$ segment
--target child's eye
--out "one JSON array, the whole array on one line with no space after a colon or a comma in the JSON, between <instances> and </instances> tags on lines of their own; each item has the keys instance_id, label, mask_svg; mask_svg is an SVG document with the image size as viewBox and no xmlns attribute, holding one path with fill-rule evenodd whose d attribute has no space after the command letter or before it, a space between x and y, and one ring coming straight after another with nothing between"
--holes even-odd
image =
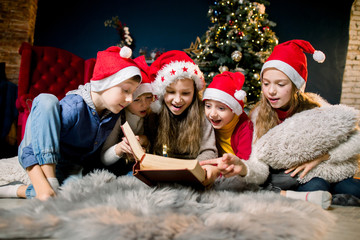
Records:
<instances>
[{"instance_id":1,"label":"child's eye","mask_svg":"<svg viewBox=\"0 0 360 240\"><path fill-rule=\"evenodd\" d=\"M186 96L190 94L190 92L183 92L182 94Z\"/></svg>"},{"instance_id":2,"label":"child's eye","mask_svg":"<svg viewBox=\"0 0 360 240\"><path fill-rule=\"evenodd\" d=\"M133 102L137 102L141 100L138 98L137 98L133 100Z\"/></svg>"}]
</instances>

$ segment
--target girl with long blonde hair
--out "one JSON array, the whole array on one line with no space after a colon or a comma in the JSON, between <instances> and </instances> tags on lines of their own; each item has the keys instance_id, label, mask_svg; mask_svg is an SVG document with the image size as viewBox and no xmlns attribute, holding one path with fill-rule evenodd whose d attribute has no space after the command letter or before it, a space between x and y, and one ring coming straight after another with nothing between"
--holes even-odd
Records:
<instances>
[{"instance_id":1,"label":"girl with long blonde hair","mask_svg":"<svg viewBox=\"0 0 360 240\"><path fill-rule=\"evenodd\" d=\"M211 125L205 117L203 104L201 100L201 95L205 86L203 75L199 68L185 52L174 50L163 54L152 63L150 67L150 76L153 80L152 85L156 100L151 107L153 113L149 116L145 130L151 144L150 151L154 154L186 159L195 159L202 160L217 157L217 153L215 135Z\"/></svg>"}]
</instances>

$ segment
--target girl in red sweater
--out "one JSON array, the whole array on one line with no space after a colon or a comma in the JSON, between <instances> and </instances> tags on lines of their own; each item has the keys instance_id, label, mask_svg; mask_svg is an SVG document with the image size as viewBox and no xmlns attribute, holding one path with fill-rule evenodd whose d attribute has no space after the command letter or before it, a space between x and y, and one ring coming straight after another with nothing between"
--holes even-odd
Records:
<instances>
[{"instance_id":1,"label":"girl in red sweater","mask_svg":"<svg viewBox=\"0 0 360 240\"><path fill-rule=\"evenodd\" d=\"M242 89L245 79L244 75L238 72L225 72L215 76L207 88L204 93L203 100L205 103L205 114L215 130L216 140L219 153L220 156L227 155L235 155L241 159L247 160L250 157L253 132L253 126L247 115L243 110L246 93ZM215 180L220 174L221 163L216 166L208 165L204 162L202 164L209 174L211 171L211 179ZM238 168L233 164L227 167L227 171L221 173L226 177L228 177L240 174L242 168Z\"/></svg>"}]
</instances>

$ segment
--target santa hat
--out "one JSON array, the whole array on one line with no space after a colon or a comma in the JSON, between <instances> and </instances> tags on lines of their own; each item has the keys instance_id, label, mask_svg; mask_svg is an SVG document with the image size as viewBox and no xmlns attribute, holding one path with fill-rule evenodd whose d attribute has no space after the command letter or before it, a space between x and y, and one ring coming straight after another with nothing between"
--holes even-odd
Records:
<instances>
[{"instance_id":1,"label":"santa hat","mask_svg":"<svg viewBox=\"0 0 360 240\"><path fill-rule=\"evenodd\" d=\"M239 72L230 72L226 71L221 74L216 75L206 89L203 97L203 101L208 100L215 100L220 102L224 104L230 108L236 115L240 115L243 111L244 104L246 93L242 89L245 79L244 75Z\"/></svg>"},{"instance_id":2,"label":"santa hat","mask_svg":"<svg viewBox=\"0 0 360 240\"><path fill-rule=\"evenodd\" d=\"M320 63L325 62L325 54L322 52L314 49L312 45L308 41L300 40L291 40L275 46L275 47L272 53L263 66L260 75L262 76L263 71L268 68L275 68L281 71L288 76L291 81L295 84L298 89L301 89L307 81L307 60L304 52L312 54L314 60Z\"/></svg>"},{"instance_id":3,"label":"santa hat","mask_svg":"<svg viewBox=\"0 0 360 240\"><path fill-rule=\"evenodd\" d=\"M182 79L187 78L192 79L195 83L197 89L201 90L205 87L205 83L203 75L199 68L189 56L184 52L176 50L172 50L164 53L157 58L150 66L150 79L152 82L153 93L157 96L157 100L152 104L152 110L155 112L159 112L161 108L161 102L165 93L165 88L178 79Z\"/></svg>"},{"instance_id":4,"label":"santa hat","mask_svg":"<svg viewBox=\"0 0 360 240\"><path fill-rule=\"evenodd\" d=\"M138 87L133 94L133 99L135 99L139 96L145 93L152 93L151 80L150 82L149 73L149 67L147 64L144 56L140 56L136 58L135 57L134 62L137 64L141 71L142 81L140 85Z\"/></svg>"},{"instance_id":5,"label":"santa hat","mask_svg":"<svg viewBox=\"0 0 360 240\"><path fill-rule=\"evenodd\" d=\"M91 91L99 92L110 88L128 79L137 75L141 77L141 73L136 63L130 58L132 54L132 50L127 46L121 48L113 46L103 51L98 52L93 74L93 76L90 81L91 83Z\"/></svg>"}]
</instances>

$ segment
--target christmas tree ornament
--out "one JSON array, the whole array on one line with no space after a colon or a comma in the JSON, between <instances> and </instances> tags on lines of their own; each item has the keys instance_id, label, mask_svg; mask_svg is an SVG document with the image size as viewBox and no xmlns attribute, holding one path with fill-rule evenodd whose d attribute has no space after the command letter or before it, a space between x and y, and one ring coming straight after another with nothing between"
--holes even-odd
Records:
<instances>
[{"instance_id":1,"label":"christmas tree ornament","mask_svg":"<svg viewBox=\"0 0 360 240\"><path fill-rule=\"evenodd\" d=\"M233 61L238 62L242 59L242 53L239 51L238 50L234 51L231 55L231 57Z\"/></svg>"},{"instance_id":2,"label":"christmas tree ornament","mask_svg":"<svg viewBox=\"0 0 360 240\"><path fill-rule=\"evenodd\" d=\"M244 69L240 67L236 67L234 70L235 72L239 72L243 74L244 76L245 74L245 69Z\"/></svg>"},{"instance_id":3,"label":"christmas tree ornament","mask_svg":"<svg viewBox=\"0 0 360 240\"><path fill-rule=\"evenodd\" d=\"M215 72L210 72L209 75L210 78L213 78L215 76Z\"/></svg>"},{"instance_id":4,"label":"christmas tree ornament","mask_svg":"<svg viewBox=\"0 0 360 240\"><path fill-rule=\"evenodd\" d=\"M226 66L220 66L219 68L219 72L222 73L229 70L230 69Z\"/></svg>"},{"instance_id":5,"label":"christmas tree ornament","mask_svg":"<svg viewBox=\"0 0 360 240\"><path fill-rule=\"evenodd\" d=\"M255 73L254 76L255 81L256 80L260 80L260 76L259 73Z\"/></svg>"}]
</instances>

